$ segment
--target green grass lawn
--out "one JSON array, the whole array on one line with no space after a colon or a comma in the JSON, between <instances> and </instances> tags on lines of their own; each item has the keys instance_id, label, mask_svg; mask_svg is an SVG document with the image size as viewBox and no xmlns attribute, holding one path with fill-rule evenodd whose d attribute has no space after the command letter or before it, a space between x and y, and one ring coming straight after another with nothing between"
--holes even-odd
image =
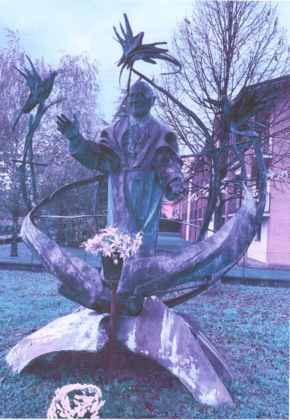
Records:
<instances>
[{"instance_id":1,"label":"green grass lawn","mask_svg":"<svg viewBox=\"0 0 290 420\"><path fill-rule=\"evenodd\" d=\"M0 271L0 309L1 313L0 326L0 418L46 418L46 414L55 390L67 384L78 383L96 384L102 389L103 397L106 402L100 413L100 418L233 418L237 419L278 418L288 418L288 398L289 392L288 369L289 341L289 289L231 285L223 285L223 293L218 296L212 296L209 291L190 301L179 306L178 310L196 315L212 341L226 358L236 376L231 385L226 385L235 403L235 408L224 407L216 408L202 406L197 403L189 392L179 380L155 363L117 347L115 353L115 381L108 386L107 381L108 348L97 354L66 352L44 356L34 362L21 374L14 375L6 364L5 357L11 348L26 336L57 318L70 313L79 306L57 294L57 281L51 274L14 271Z\"/></svg>"}]
</instances>

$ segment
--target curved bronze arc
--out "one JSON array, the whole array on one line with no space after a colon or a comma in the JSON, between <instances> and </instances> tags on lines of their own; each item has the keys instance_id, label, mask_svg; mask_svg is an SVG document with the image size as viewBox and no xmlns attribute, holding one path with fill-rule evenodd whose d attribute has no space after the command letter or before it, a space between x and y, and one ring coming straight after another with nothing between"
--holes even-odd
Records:
<instances>
[{"instance_id":1,"label":"curved bronze arc","mask_svg":"<svg viewBox=\"0 0 290 420\"><path fill-rule=\"evenodd\" d=\"M37 331L27 336L11 349L5 358L14 373L20 373L32 362L39 357L45 355L58 352L69 351L84 351L92 353L98 352L105 346L108 341L108 335L106 330L103 325L103 319L110 316L107 314L98 314L98 312L84 308L78 308L75 312L57 319L46 325Z\"/></svg>"},{"instance_id":2,"label":"curved bronze arc","mask_svg":"<svg viewBox=\"0 0 290 420\"><path fill-rule=\"evenodd\" d=\"M227 272L243 255L255 234L256 230L255 214L256 214L255 204L252 196L248 189L244 186L245 192L244 203L233 218L217 232L208 238L201 242L176 252L155 257L127 261L124 266L117 292L121 294L137 295L148 296L161 293L166 290L174 287L210 276L215 275L215 281Z\"/></svg>"},{"instance_id":3,"label":"curved bronze arc","mask_svg":"<svg viewBox=\"0 0 290 420\"><path fill-rule=\"evenodd\" d=\"M201 328L197 320L190 316L182 315L168 308L158 298L152 297L145 299L141 313L137 317L116 316L115 342L134 353L154 361L180 379L197 401L203 404L214 406L225 404L233 406L233 400L218 376L225 378L225 371L231 380L231 372L223 358L210 342ZM82 351L97 353L107 344L109 333L109 315L86 309L80 308L72 314L59 318L32 334L26 337L10 350L5 359L14 372L20 372L34 360L43 355L61 351Z\"/></svg>"},{"instance_id":4,"label":"curved bronze arc","mask_svg":"<svg viewBox=\"0 0 290 420\"><path fill-rule=\"evenodd\" d=\"M143 259L126 261L118 288L118 297L135 295L148 296L160 293L170 288L209 276L213 276L211 280L204 285L180 298L164 302L170 307L197 295L208 288L231 268L244 254L255 235L263 214L266 198L266 174L264 161L257 137L252 138L258 162L260 178L260 201L257 213L255 203L249 190L244 185L245 197L243 205L236 214L223 228L207 239L186 249L167 255ZM100 295L104 289L97 269L89 265L61 248L35 227L32 220L38 210L64 192L101 179L105 177L100 175L89 179L75 182L59 189L50 196L42 200L30 213L25 219L22 227L21 236L28 247L63 284L67 289L72 291L71 296L77 296L77 301L84 306L93 309L97 307Z\"/></svg>"},{"instance_id":5,"label":"curved bronze arc","mask_svg":"<svg viewBox=\"0 0 290 420\"><path fill-rule=\"evenodd\" d=\"M257 136L249 136L252 142L256 157L258 165L260 188L259 202L254 221L252 232L248 239L248 244L244 244L246 245L244 249L234 263L227 270L222 273L218 273L209 281L205 284L186 294L163 302L169 307L173 307L190 299L200 294L206 290L210 287L224 275L234 264L238 262L240 258L244 255L253 239L256 234L259 225L262 219L266 203L267 187L267 183L266 168L265 163L259 141ZM247 132L252 133L248 127Z\"/></svg>"},{"instance_id":6,"label":"curved bronze arc","mask_svg":"<svg viewBox=\"0 0 290 420\"><path fill-rule=\"evenodd\" d=\"M94 177L77 181L67 184L66 185L61 187L55 191L49 196L46 197L37 204L29 214L27 217L29 216L30 218L34 217L36 212L42 208L47 204L52 201L58 196L70 190L92 183L100 181L107 178L107 175L96 175Z\"/></svg>"},{"instance_id":7,"label":"curved bronze arc","mask_svg":"<svg viewBox=\"0 0 290 420\"><path fill-rule=\"evenodd\" d=\"M99 304L99 299L104 287L102 283L98 269L91 266L62 248L49 238L33 224L33 218L37 211L66 191L104 179L106 175L98 175L88 179L78 181L61 187L52 194L41 201L24 219L21 231L21 236L24 242L30 250L45 266L49 271L61 281L62 285L59 289L60 294L63 290L65 297L70 296L71 299L90 309L96 309Z\"/></svg>"}]
</instances>

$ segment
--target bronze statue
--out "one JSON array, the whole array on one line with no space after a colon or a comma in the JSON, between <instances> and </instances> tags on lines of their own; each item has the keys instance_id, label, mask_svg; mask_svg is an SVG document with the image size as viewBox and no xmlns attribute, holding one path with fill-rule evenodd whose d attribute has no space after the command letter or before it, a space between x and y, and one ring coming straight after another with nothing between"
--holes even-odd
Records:
<instances>
[{"instance_id":1,"label":"bronze statue","mask_svg":"<svg viewBox=\"0 0 290 420\"><path fill-rule=\"evenodd\" d=\"M224 275L243 255L255 235L265 207L267 186L265 163L256 132L252 130L250 118L262 109L272 106L269 98L256 98L245 90L243 99L235 104L224 98L215 104L225 107L233 136L238 134L249 138L255 152L259 171L260 193L258 209L245 181L242 186L244 190L243 204L234 217L212 236L187 248L164 255L154 256L163 194L172 200L186 189L175 135L169 127L151 116L150 112L154 101L151 85L169 98L193 121L198 124L205 136L209 154L216 146L209 132L197 116L168 92L134 69L134 62L141 59L152 63L156 59L164 59L181 68L180 63L154 44L142 44L144 33L134 36L128 20L125 14L126 33L121 25L124 39L115 31L123 50L123 55L119 63L130 70L129 86L132 72L148 82L134 83L128 92L130 109L130 116L120 120L102 131L100 139L97 143L86 139L80 134L76 115L72 123L65 115L58 117L58 128L70 141L69 150L72 156L88 168L95 169L103 173L87 180L78 181L61 188L42 200L27 216L22 225L21 236L28 247L60 281L59 292L64 296L81 304L81 308L71 314L56 320L25 338L10 351L6 359L14 371L20 372L37 357L51 352L75 350L97 352L106 345L108 339L111 290L96 268L89 265L57 245L34 225L33 218L39 210L63 192L98 180L107 175L109 179L108 224L116 224L119 229L134 234L141 230L144 232L144 243L140 258L125 261L116 295L116 342L134 352L156 361L179 378L200 403L210 405L233 404L231 397L219 378L230 381L233 375L229 366L208 338L195 317L171 308L201 293ZM192 286L191 291L169 300L160 300L166 293L176 290L176 286L192 282L204 278L208 280L201 286ZM215 205L214 190L218 188L212 183L212 194L207 201ZM213 172L218 161L213 159ZM226 147L226 141L218 151Z\"/></svg>"},{"instance_id":2,"label":"bronze statue","mask_svg":"<svg viewBox=\"0 0 290 420\"><path fill-rule=\"evenodd\" d=\"M181 171L182 162L180 158L176 136L168 126L154 118L150 112L154 102L153 91L146 82L138 81L131 86L129 96L130 116L120 120L103 130L98 143L85 139L79 132L77 117L71 122L63 115L57 119L58 129L70 140L69 149L70 154L87 168L95 169L109 176L108 211L108 225L118 226L121 232L127 232L133 235L140 231L144 233L141 249L141 257L154 256L156 246L163 194L170 200L174 199L187 188Z\"/></svg>"}]
</instances>

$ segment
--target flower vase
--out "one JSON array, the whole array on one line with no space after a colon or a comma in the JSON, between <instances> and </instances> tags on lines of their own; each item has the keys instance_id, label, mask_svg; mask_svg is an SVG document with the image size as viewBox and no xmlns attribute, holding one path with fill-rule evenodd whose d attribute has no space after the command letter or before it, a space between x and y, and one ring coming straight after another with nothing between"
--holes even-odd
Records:
<instances>
[{"instance_id":1,"label":"flower vase","mask_svg":"<svg viewBox=\"0 0 290 420\"><path fill-rule=\"evenodd\" d=\"M105 279L112 280L116 280L120 279L123 265L123 259L121 258L113 258L106 256L101 256L101 257L103 268L104 275ZM118 262L118 264L115 264L116 259Z\"/></svg>"}]
</instances>

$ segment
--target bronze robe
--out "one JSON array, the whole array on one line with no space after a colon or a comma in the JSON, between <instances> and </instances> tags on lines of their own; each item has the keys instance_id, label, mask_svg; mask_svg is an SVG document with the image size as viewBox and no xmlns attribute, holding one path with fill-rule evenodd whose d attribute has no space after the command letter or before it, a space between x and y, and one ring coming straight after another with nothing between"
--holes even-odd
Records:
<instances>
[{"instance_id":1,"label":"bronze robe","mask_svg":"<svg viewBox=\"0 0 290 420\"><path fill-rule=\"evenodd\" d=\"M163 193L170 201L178 197L172 193L169 183L183 179L181 171L182 162L179 156L178 146L175 135L167 125L151 117L150 121L143 129L137 128L137 137L134 144L130 143L130 136L136 127L130 128L127 118L119 121L103 130L99 142L84 139L80 134L77 141L71 142L69 150L72 156L89 169L94 169L109 175L108 190L108 226L112 225L119 227L120 231L132 235L140 231L144 233L141 249L141 257L147 257L154 256L158 233L158 229L161 212Z\"/></svg>"}]
</instances>

